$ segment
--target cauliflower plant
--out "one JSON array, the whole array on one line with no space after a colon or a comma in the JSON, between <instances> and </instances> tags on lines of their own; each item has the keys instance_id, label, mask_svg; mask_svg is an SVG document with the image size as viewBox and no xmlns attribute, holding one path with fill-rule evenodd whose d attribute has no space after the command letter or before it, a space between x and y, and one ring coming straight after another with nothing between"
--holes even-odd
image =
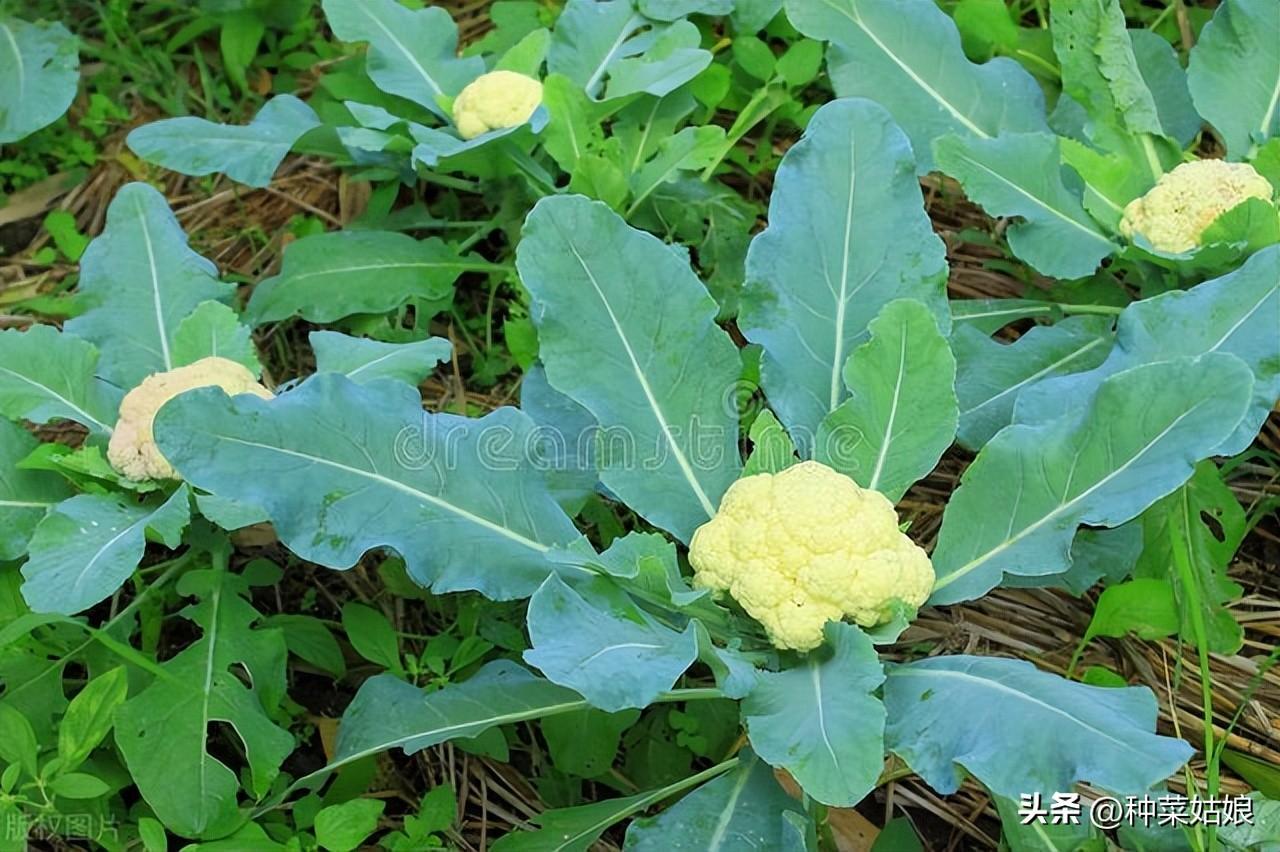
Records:
<instances>
[{"instance_id":1,"label":"cauliflower plant","mask_svg":"<svg viewBox=\"0 0 1280 852\"><path fill-rule=\"evenodd\" d=\"M542 101L542 85L539 80L511 71L500 70L481 75L463 88L453 103L453 119L461 138L469 140L492 130L517 126L527 122Z\"/></svg>"},{"instance_id":2,"label":"cauliflower plant","mask_svg":"<svg viewBox=\"0 0 1280 852\"><path fill-rule=\"evenodd\" d=\"M1248 164L1206 159L1181 164L1162 176L1153 188L1127 205L1119 227L1122 235L1131 240L1139 233L1158 250L1175 254L1192 250L1199 245L1203 233L1219 216L1252 197L1271 201L1273 189L1269 181Z\"/></svg>"},{"instance_id":3,"label":"cauliflower plant","mask_svg":"<svg viewBox=\"0 0 1280 852\"><path fill-rule=\"evenodd\" d=\"M150 375L125 396L121 404L119 418L108 445L108 458L112 466L123 476L134 481L173 479L178 474L160 452L154 440L153 427L154 417L165 403L188 390L214 385L232 395L248 393L268 400L274 395L259 383L252 372L237 362L218 357L207 357L186 366Z\"/></svg>"},{"instance_id":4,"label":"cauliflower plant","mask_svg":"<svg viewBox=\"0 0 1280 852\"><path fill-rule=\"evenodd\" d=\"M849 478L820 463L809 460L775 474L760 474L741 478L729 488L715 517L697 530L691 543L690 556L697 586L729 592L747 612L764 626L775 646L805 651L821 645L825 622L848 617L868 628L891 620L896 599L918 608L931 594L935 573L925 552L900 531L894 506L879 492L861 488Z\"/></svg>"}]
</instances>

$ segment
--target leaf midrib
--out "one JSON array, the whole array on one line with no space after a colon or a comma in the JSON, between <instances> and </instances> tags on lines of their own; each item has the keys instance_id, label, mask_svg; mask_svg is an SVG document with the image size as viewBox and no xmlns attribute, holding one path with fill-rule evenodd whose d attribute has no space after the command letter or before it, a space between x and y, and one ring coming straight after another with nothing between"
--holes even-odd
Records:
<instances>
[{"instance_id":1,"label":"leaf midrib","mask_svg":"<svg viewBox=\"0 0 1280 852\"><path fill-rule=\"evenodd\" d=\"M675 440L665 415L640 365L634 350L604 291L595 275L571 239L566 238L565 243L573 254L600 299L602 304L630 362L637 380L659 427L683 475L708 518L715 517L715 507L702 487L682 449Z\"/></svg>"},{"instance_id":2,"label":"leaf midrib","mask_svg":"<svg viewBox=\"0 0 1280 852\"><path fill-rule=\"evenodd\" d=\"M1126 471L1140 458L1170 433L1175 427L1202 407L1206 402L1199 402L1176 418L1121 466L1115 469L1070 500L1060 503L1038 521L1025 527L1015 535L1009 535L1000 543L983 554L972 559L956 570L938 579L934 586L933 593L948 586L972 572L988 561L1016 544L1042 527L1066 514L1082 501Z\"/></svg>"},{"instance_id":3,"label":"leaf midrib","mask_svg":"<svg viewBox=\"0 0 1280 852\"><path fill-rule=\"evenodd\" d=\"M232 436L214 434L216 439L298 458L311 463L326 466L374 482L415 498L455 515L473 524L539 553L548 553L552 548L471 512L446 500L385 476L317 456L273 445L236 438Z\"/></svg>"},{"instance_id":4,"label":"leaf midrib","mask_svg":"<svg viewBox=\"0 0 1280 852\"><path fill-rule=\"evenodd\" d=\"M1025 692L1006 685L992 678L976 676L968 673L942 668L929 668L911 669L908 665L890 671L889 677L950 677L987 685L993 688L1013 695L1057 715L1062 716L1079 726L1104 738L1124 749L1135 753L1142 757L1147 757L1145 753L1125 741L1089 724L1080 718L1041 700Z\"/></svg>"},{"instance_id":5,"label":"leaf midrib","mask_svg":"<svg viewBox=\"0 0 1280 852\"><path fill-rule=\"evenodd\" d=\"M365 15L371 21L383 32L386 37L405 57L409 61L432 90L438 95L444 95L443 90L426 70L417 58L375 14L369 8L369 4L362 1L356 4Z\"/></svg>"},{"instance_id":6,"label":"leaf midrib","mask_svg":"<svg viewBox=\"0 0 1280 852\"><path fill-rule=\"evenodd\" d=\"M882 41L863 20L856 10L856 0L850 0L850 8L845 8L832 0L822 0L832 9L848 18L856 26L904 73L923 91L973 134L984 139L992 138L945 98L942 94L932 87Z\"/></svg>"}]
</instances>

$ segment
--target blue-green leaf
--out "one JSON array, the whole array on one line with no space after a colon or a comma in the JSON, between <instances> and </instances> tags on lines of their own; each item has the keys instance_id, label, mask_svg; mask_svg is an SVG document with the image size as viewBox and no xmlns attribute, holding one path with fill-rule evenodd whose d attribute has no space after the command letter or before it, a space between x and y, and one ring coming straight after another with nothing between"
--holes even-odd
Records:
<instances>
[{"instance_id":1,"label":"blue-green leaf","mask_svg":"<svg viewBox=\"0 0 1280 852\"><path fill-rule=\"evenodd\" d=\"M871 640L853 625L835 622L826 625L827 646L809 653L799 665L781 672L761 673L755 689L743 700L742 713L753 749L769 764L788 771L808 795L826 805L845 807L859 803L874 787L883 768L885 708L873 694L884 679L884 672Z\"/></svg>"},{"instance_id":2,"label":"blue-green leaf","mask_svg":"<svg viewBox=\"0 0 1280 852\"><path fill-rule=\"evenodd\" d=\"M1186 290L1175 290L1131 304L1118 318L1116 344L1104 362L1092 370L1046 380L1024 389L1015 404L1014 421L1024 423L1043 423L1081 406L1110 374L1143 364L1212 352L1231 353L1245 362L1254 372L1253 398L1247 415L1213 455L1234 455L1249 446L1280 395L1280 337L1275 333L1280 315L1280 245L1258 251L1236 271Z\"/></svg>"},{"instance_id":3,"label":"blue-green leaf","mask_svg":"<svg viewBox=\"0 0 1280 852\"><path fill-rule=\"evenodd\" d=\"M185 175L200 176L221 172L234 180L252 187L264 187L269 185L276 170L288 152L304 134L321 124L320 119L310 107L292 95L284 94L273 97L261 108L250 124L242 126L215 123L198 117L186 116L149 123L133 130L126 139L130 148L142 158Z\"/></svg>"},{"instance_id":4,"label":"blue-green leaf","mask_svg":"<svg viewBox=\"0 0 1280 852\"><path fill-rule=\"evenodd\" d=\"M769 227L752 241L747 259L747 288L743 295L739 323L746 337L763 345L762 382L771 404L804 455L810 453L820 422L847 397L841 374L850 353L868 337L868 324L890 300L912 297L926 304L946 332L949 322L944 291L947 274L944 247L933 232L920 195L909 143L884 109L866 100L850 99L826 104L812 118L803 139L788 151L778 171L769 211Z\"/></svg>"},{"instance_id":5,"label":"blue-green leaf","mask_svg":"<svg viewBox=\"0 0 1280 852\"><path fill-rule=\"evenodd\" d=\"M635 11L630 0L569 0L556 23L547 59L547 72L564 75L593 97L600 91L607 72L612 64L630 52L629 39L644 26L646 20Z\"/></svg>"},{"instance_id":6,"label":"blue-green leaf","mask_svg":"<svg viewBox=\"0 0 1280 852\"><path fill-rule=\"evenodd\" d=\"M494 727L587 708L587 702L575 693L536 676L510 660L497 660L487 664L469 679L430 693L390 675L378 675L365 682L343 715L333 760L315 776L328 773L354 761L399 747L408 755L449 740L474 738Z\"/></svg>"},{"instance_id":7,"label":"blue-green leaf","mask_svg":"<svg viewBox=\"0 0 1280 852\"><path fill-rule=\"evenodd\" d=\"M79 82L79 64L76 38L60 23L31 23L15 18L1 18L0 23L0 145L15 142L51 123L63 115L74 100Z\"/></svg>"},{"instance_id":8,"label":"blue-green leaf","mask_svg":"<svg viewBox=\"0 0 1280 852\"><path fill-rule=\"evenodd\" d=\"M1187 76L1172 45L1164 37L1151 30L1130 28L1129 35L1140 73L1154 101L1163 133L1183 147L1189 146L1201 128L1203 122L1192 101L1187 84Z\"/></svg>"},{"instance_id":9,"label":"blue-green leaf","mask_svg":"<svg viewBox=\"0 0 1280 852\"><path fill-rule=\"evenodd\" d=\"M71 495L71 490L63 478L48 471L19 469L15 465L39 446L37 440L21 426L0 419L0 562L17 560L27 552L27 546L33 531L45 516L57 503Z\"/></svg>"},{"instance_id":10,"label":"blue-green leaf","mask_svg":"<svg viewBox=\"0 0 1280 852\"><path fill-rule=\"evenodd\" d=\"M364 41L369 43L367 70L374 83L384 91L418 103L446 119L448 114L436 99L441 96L452 97L485 70L483 59L477 56L461 58L457 55L457 28L447 11L438 5L412 11L394 0L324 0L323 7L326 18L335 35L345 41Z\"/></svg>"},{"instance_id":11,"label":"blue-green leaf","mask_svg":"<svg viewBox=\"0 0 1280 852\"><path fill-rule=\"evenodd\" d=\"M466 271L503 271L501 267L471 255L462 255L453 247L436 237L419 241L400 233L373 231L340 231L309 236L290 244L285 251L281 273L256 285L245 314L255 326L297 315L316 323L328 323L357 313L383 313L397 309L413 299L438 300L449 295L457 278Z\"/></svg>"},{"instance_id":12,"label":"blue-green leaf","mask_svg":"<svg viewBox=\"0 0 1280 852\"><path fill-rule=\"evenodd\" d=\"M661 97L668 94L695 77L712 62L711 52L700 48L702 34L695 24L686 20L680 20L659 31L654 31L651 46L647 37L635 40L646 42L644 54L628 55L635 51L624 46L621 56L608 67L609 79L606 89L606 98L613 99L644 93Z\"/></svg>"},{"instance_id":13,"label":"blue-green leaf","mask_svg":"<svg viewBox=\"0 0 1280 852\"><path fill-rule=\"evenodd\" d=\"M1221 136L1232 160L1246 159L1266 140L1280 135L1280 7L1272 0L1228 0L1218 6L1213 18L1203 29L1189 59L1188 83L1195 106ZM1242 71L1247 70L1248 83L1242 85Z\"/></svg>"},{"instance_id":14,"label":"blue-green leaf","mask_svg":"<svg viewBox=\"0 0 1280 852\"><path fill-rule=\"evenodd\" d=\"M533 297L533 317L539 328L540 352L551 385L590 411L603 430L598 447L602 483L647 519L687 541L695 528L713 516L720 498L739 473L737 414L733 393L742 368L738 351L726 333L715 324L717 306L682 258L655 237L632 228L606 206L579 196L558 196L542 199L528 216L516 259L521 278Z\"/></svg>"},{"instance_id":15,"label":"blue-green leaf","mask_svg":"<svg viewBox=\"0 0 1280 852\"><path fill-rule=\"evenodd\" d=\"M955 387L956 363L946 339L938 330L936 318L922 302L905 299L889 303L869 325L871 339L854 350L844 368L844 382L852 396L822 421L814 457L851 477L863 487L879 491L896 503L914 482L932 470L955 437L958 413Z\"/></svg>"},{"instance_id":16,"label":"blue-green leaf","mask_svg":"<svg viewBox=\"0 0 1280 852\"><path fill-rule=\"evenodd\" d=\"M961 182L967 196L993 216L1021 218L1006 231L1013 253L1043 274L1063 278L1079 278L1091 274L1102 260L1117 248L1084 209L1080 182L1062 166L1057 136L1047 132L1009 133L993 138L951 135L938 139L933 145L938 167ZM1071 178L1074 188L1069 188L1067 178Z\"/></svg>"},{"instance_id":17,"label":"blue-green leaf","mask_svg":"<svg viewBox=\"0 0 1280 852\"><path fill-rule=\"evenodd\" d=\"M696 14L715 16L727 15L734 10L735 4L734 0L638 0L639 11L650 19L664 21L674 21Z\"/></svg>"},{"instance_id":18,"label":"blue-green leaf","mask_svg":"<svg viewBox=\"0 0 1280 852\"><path fill-rule=\"evenodd\" d=\"M554 29L547 59L548 72L562 74L578 85L593 99L597 99L607 79L609 99L642 92L662 96L674 90L701 72L711 62L712 54L699 46L701 39L695 24L682 20L670 25L655 25L635 10L631 0L569 0Z\"/></svg>"},{"instance_id":19,"label":"blue-green leaf","mask_svg":"<svg viewBox=\"0 0 1280 852\"><path fill-rule=\"evenodd\" d=\"M998 796L1016 797L1024 793L1066 791L1082 780L1117 794L1140 794L1172 774L1194 753L1186 742L1153 734L1157 713L1156 699L1147 688L1113 688L1086 686L1040 671L1026 661L957 655L935 657L889 668L884 698L889 720L885 733L888 746L942 795L956 792L967 770ZM999 724L993 725L993 712L998 712ZM1011 739L1020 745L1009 749Z\"/></svg>"},{"instance_id":20,"label":"blue-green leaf","mask_svg":"<svg viewBox=\"0 0 1280 852\"><path fill-rule=\"evenodd\" d=\"M284 543L305 559L336 569L350 568L371 548L392 547L404 557L415 580L443 592L474 589L499 599L529 596L553 570L545 554L579 537L526 455L526 443L533 424L518 411L504 407L480 420L423 412L416 388L384 381L363 387L338 374L323 372L271 402L245 396L232 399L216 389L196 389L166 405L156 419L157 445L188 482L221 497L264 508ZM486 559L474 558L478 548L483 546Z\"/></svg>"},{"instance_id":21,"label":"blue-green leaf","mask_svg":"<svg viewBox=\"0 0 1280 852\"><path fill-rule=\"evenodd\" d=\"M144 553L148 536L176 549L190 520L189 493L181 486L168 500L156 507L123 502L120 497L96 494L80 494L55 506L37 526L29 544L29 558L21 570L25 579L22 589L23 597L34 611L67 614L79 613L110 596L134 573Z\"/></svg>"},{"instance_id":22,"label":"blue-green leaf","mask_svg":"<svg viewBox=\"0 0 1280 852\"><path fill-rule=\"evenodd\" d=\"M1013 60L999 57L979 66L969 61L963 53L960 36L951 18L931 0L787 0L787 17L807 37L832 42L827 59L837 96L859 96L881 101L911 140L920 174L934 169L931 141L947 134L991 138L1002 132L1031 132L1047 130L1042 91L1034 78Z\"/></svg>"},{"instance_id":23,"label":"blue-green leaf","mask_svg":"<svg viewBox=\"0 0 1280 852\"><path fill-rule=\"evenodd\" d=\"M627 830L624 848L629 852L734 852L738 850L784 850L788 841L783 814L790 813L805 816L799 802L786 793L775 778L773 770L749 750L739 753L739 764L731 771L693 791L670 808L653 817L642 817L633 821Z\"/></svg>"},{"instance_id":24,"label":"blue-green leaf","mask_svg":"<svg viewBox=\"0 0 1280 852\"><path fill-rule=\"evenodd\" d=\"M1068 567L1071 541L1078 525L1118 526L1182 484L1191 474L1196 462L1210 455L1241 421L1253 392L1251 373L1239 357L1210 353L1197 359L1188 358L1146 365L1118 373L1103 382L1088 406L1073 398L1078 410L1037 426L1018 424L1005 428L988 443L968 469L946 510L933 560L937 577L931 603L951 603L976 598L1000 583L1002 574L1034 575L1059 573Z\"/></svg>"},{"instance_id":25,"label":"blue-green leaf","mask_svg":"<svg viewBox=\"0 0 1280 852\"><path fill-rule=\"evenodd\" d=\"M697 637L692 623L681 633L668 627L633 604L626 596L592 593L593 584L583 587L587 597L565 584L558 576L549 577L532 597L528 612L528 629L534 647L524 653L525 661L541 670L552 682L576 690L593 706L609 712L648 706L659 694L670 689L698 656Z\"/></svg>"},{"instance_id":26,"label":"blue-green leaf","mask_svg":"<svg viewBox=\"0 0 1280 852\"><path fill-rule=\"evenodd\" d=\"M310 333L309 340L315 355L317 372L337 372L362 385L379 380L393 380L417 387L432 373L438 364L448 359L453 346L447 339L435 337L420 341L400 344L353 337L338 332L318 331Z\"/></svg>"},{"instance_id":27,"label":"blue-green leaf","mask_svg":"<svg viewBox=\"0 0 1280 852\"><path fill-rule=\"evenodd\" d=\"M960 406L958 440L964 447L977 451L1001 429L1012 421L1015 402L1024 388L1051 377L1094 368L1105 359L1114 341L1108 320L1100 317L1072 317L1052 325L1036 326L1012 343L1002 343L992 339L987 333L967 324L955 327L952 341L957 363L956 392Z\"/></svg>"},{"instance_id":28,"label":"blue-green leaf","mask_svg":"<svg viewBox=\"0 0 1280 852\"><path fill-rule=\"evenodd\" d=\"M36 324L25 332L15 329L0 331L0 414L6 418L41 424L60 419L73 421L88 427L92 434L102 436L111 434L122 391L95 378L99 357L98 350L89 342L46 325Z\"/></svg>"},{"instance_id":29,"label":"blue-green leaf","mask_svg":"<svg viewBox=\"0 0 1280 852\"><path fill-rule=\"evenodd\" d=\"M599 478L596 446L598 426L592 414L569 397L551 387L543 367L536 363L525 375L520 386L520 408L536 422L534 451L557 500L570 514L575 515L595 491Z\"/></svg>"},{"instance_id":30,"label":"blue-green leaf","mask_svg":"<svg viewBox=\"0 0 1280 852\"><path fill-rule=\"evenodd\" d=\"M1100 580L1108 584L1120 582L1134 572L1135 564L1143 550L1143 527L1141 518L1113 528L1083 528L1078 531L1071 545L1069 568L1056 574L1033 576L1006 575L1001 586L1020 588L1042 588L1051 587L1064 588L1076 597L1082 596Z\"/></svg>"},{"instance_id":31,"label":"blue-green leaf","mask_svg":"<svg viewBox=\"0 0 1280 852\"><path fill-rule=\"evenodd\" d=\"M173 339L173 359L178 366L188 365L207 357L218 357L234 361L244 366L256 375L262 371L249 327L240 323L238 314L231 308L219 302L210 302L199 305L196 310L179 324Z\"/></svg>"},{"instance_id":32,"label":"blue-green leaf","mask_svg":"<svg viewBox=\"0 0 1280 852\"><path fill-rule=\"evenodd\" d=\"M216 266L189 248L187 238L162 194L145 183L130 183L119 190L108 208L105 231L91 242L82 257L79 293L90 310L66 323L66 331L95 343L102 352L97 374L124 389L132 388L151 373L167 371L179 365L173 351L177 327L203 302L229 299L234 287L218 280Z\"/></svg>"}]
</instances>

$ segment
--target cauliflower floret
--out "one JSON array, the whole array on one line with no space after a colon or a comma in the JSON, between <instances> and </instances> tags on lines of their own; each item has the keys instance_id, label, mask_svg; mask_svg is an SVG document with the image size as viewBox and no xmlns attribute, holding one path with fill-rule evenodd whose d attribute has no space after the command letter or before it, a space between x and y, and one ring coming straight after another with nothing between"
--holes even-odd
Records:
<instances>
[{"instance_id":1,"label":"cauliflower floret","mask_svg":"<svg viewBox=\"0 0 1280 852\"><path fill-rule=\"evenodd\" d=\"M468 140L492 130L517 126L527 122L542 101L542 85L539 80L511 71L500 70L481 75L463 88L453 103L453 119L460 136Z\"/></svg>"},{"instance_id":2,"label":"cauliflower floret","mask_svg":"<svg viewBox=\"0 0 1280 852\"><path fill-rule=\"evenodd\" d=\"M934 572L927 554L900 531L894 506L879 492L861 488L849 478L818 462L807 461L775 474L759 474L740 479L729 488L715 517L696 531L689 550L697 586L730 593L751 617L762 623L775 646L805 651L821 645L825 623L847 617L868 628L891 620L894 600L919 608L932 592Z\"/></svg>"},{"instance_id":3,"label":"cauliflower floret","mask_svg":"<svg viewBox=\"0 0 1280 852\"><path fill-rule=\"evenodd\" d=\"M176 479L177 473L160 452L154 440L153 427L154 417L164 404L186 391L200 387L215 386L232 395L249 393L264 399L271 399L274 395L259 383L252 372L237 362L218 357L208 357L183 367L150 375L125 396L121 404L119 417L108 446L108 460L119 473L133 481Z\"/></svg>"},{"instance_id":4,"label":"cauliflower floret","mask_svg":"<svg viewBox=\"0 0 1280 852\"><path fill-rule=\"evenodd\" d=\"M1161 177L1152 189L1126 206L1119 228L1122 235L1131 240L1139 233L1158 250L1171 253L1181 253L1197 248L1204 232L1219 216L1250 198L1271 201L1273 189L1269 181L1248 164L1206 159L1181 164Z\"/></svg>"}]
</instances>

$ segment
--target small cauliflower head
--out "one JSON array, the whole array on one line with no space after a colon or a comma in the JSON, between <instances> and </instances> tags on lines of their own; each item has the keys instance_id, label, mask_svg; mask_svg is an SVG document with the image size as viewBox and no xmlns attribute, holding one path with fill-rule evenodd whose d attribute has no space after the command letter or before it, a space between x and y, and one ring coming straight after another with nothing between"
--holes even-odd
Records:
<instances>
[{"instance_id":1,"label":"small cauliflower head","mask_svg":"<svg viewBox=\"0 0 1280 852\"><path fill-rule=\"evenodd\" d=\"M1215 159L1204 159L1181 164L1162 176L1152 189L1126 206L1119 228L1122 235L1131 240L1139 233L1157 250L1176 254L1189 251L1199 246L1204 231L1222 214L1251 198L1271 201L1273 188L1268 180L1247 163L1231 163Z\"/></svg>"},{"instance_id":2,"label":"small cauliflower head","mask_svg":"<svg viewBox=\"0 0 1280 852\"><path fill-rule=\"evenodd\" d=\"M153 420L164 403L193 388L215 386L232 395L249 393L264 399L271 399L273 394L259 383L252 372L237 362L218 357L207 357L186 366L150 375L125 396L121 404L119 418L108 445L108 459L114 469L129 480L138 481L170 479L177 478L176 471L161 454L154 440Z\"/></svg>"},{"instance_id":3,"label":"small cauliflower head","mask_svg":"<svg viewBox=\"0 0 1280 852\"><path fill-rule=\"evenodd\" d=\"M697 586L730 593L746 612L762 624L776 647L806 651L821 645L825 623L847 617L866 628L890 621L896 600L919 608L931 594L935 574L928 556L900 530L893 504L878 491L863 489L846 476L819 462L806 461L775 474L759 474L741 478L728 489L714 518L696 530L689 550Z\"/></svg>"},{"instance_id":4,"label":"small cauliflower head","mask_svg":"<svg viewBox=\"0 0 1280 852\"><path fill-rule=\"evenodd\" d=\"M492 130L518 126L528 121L542 101L542 83L538 80L512 71L500 70L481 75L463 88L453 103L453 119L461 138L469 140Z\"/></svg>"}]
</instances>

